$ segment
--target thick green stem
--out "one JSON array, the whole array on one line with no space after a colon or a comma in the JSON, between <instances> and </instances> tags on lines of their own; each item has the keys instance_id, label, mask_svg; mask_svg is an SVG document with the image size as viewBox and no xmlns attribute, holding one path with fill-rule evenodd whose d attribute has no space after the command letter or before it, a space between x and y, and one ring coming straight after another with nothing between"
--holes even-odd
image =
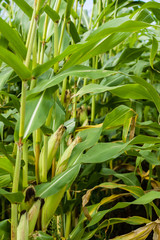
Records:
<instances>
[{"instance_id":1,"label":"thick green stem","mask_svg":"<svg viewBox=\"0 0 160 240\"><path fill-rule=\"evenodd\" d=\"M17 240L17 229L18 221L17 217L18 213L18 208L17 204L12 204L11 207L11 217L12 215L11 220L11 239L13 240Z\"/></svg>"},{"instance_id":2,"label":"thick green stem","mask_svg":"<svg viewBox=\"0 0 160 240\"><path fill-rule=\"evenodd\" d=\"M40 57L40 64L44 63L43 62L44 56L45 47L46 43L46 39L48 24L48 14L46 14L44 26L43 34L42 41L42 45ZM49 6L50 4L50 0L48 4Z\"/></svg>"},{"instance_id":3,"label":"thick green stem","mask_svg":"<svg viewBox=\"0 0 160 240\"><path fill-rule=\"evenodd\" d=\"M24 133L25 113L26 97L26 93L27 85L26 81L22 81L22 94L21 99L20 118L19 138L18 148L17 149L17 154L14 172L13 181L12 192L14 193L18 191L19 180L21 163L22 149L22 141ZM27 54L25 62L26 67L29 67L31 56L34 40L36 34L36 30L38 15L40 4L40 2L41 0L35 1L35 10L33 13L34 17L34 21L32 26L31 27L31 33L30 38L28 43L28 47ZM16 204L12 204L11 209L11 239L13 240L17 240L17 224L18 208Z\"/></svg>"},{"instance_id":4,"label":"thick green stem","mask_svg":"<svg viewBox=\"0 0 160 240\"><path fill-rule=\"evenodd\" d=\"M22 140L24 132L25 115L25 111L26 99L26 95L27 83L26 81L22 81L22 91L21 102L20 117L20 124L19 135L19 139L20 139Z\"/></svg>"},{"instance_id":5,"label":"thick green stem","mask_svg":"<svg viewBox=\"0 0 160 240\"><path fill-rule=\"evenodd\" d=\"M77 107L77 98L75 95L73 98L73 116L72 114L73 118L76 118L77 111L76 113ZM77 92L77 77L75 77L74 90L74 96Z\"/></svg>"},{"instance_id":6,"label":"thick green stem","mask_svg":"<svg viewBox=\"0 0 160 240\"><path fill-rule=\"evenodd\" d=\"M62 105L64 105L65 96L67 84L67 78L65 78L62 85L62 89L61 100Z\"/></svg>"},{"instance_id":7,"label":"thick green stem","mask_svg":"<svg viewBox=\"0 0 160 240\"><path fill-rule=\"evenodd\" d=\"M48 152L48 136L44 136L44 150L43 154L42 167L42 177L41 181L44 182L48 181L47 180L47 166Z\"/></svg>"},{"instance_id":8,"label":"thick green stem","mask_svg":"<svg viewBox=\"0 0 160 240\"><path fill-rule=\"evenodd\" d=\"M31 36L33 25L35 12L35 8L34 11L34 12L32 16L30 25L27 37L26 46L26 48L28 48L31 37Z\"/></svg>"},{"instance_id":9,"label":"thick green stem","mask_svg":"<svg viewBox=\"0 0 160 240\"><path fill-rule=\"evenodd\" d=\"M54 25L54 57L58 56L58 22L55 22ZM56 64L55 62L54 69L54 73L56 74L58 70L59 64L58 66L58 61Z\"/></svg>"},{"instance_id":10,"label":"thick green stem","mask_svg":"<svg viewBox=\"0 0 160 240\"><path fill-rule=\"evenodd\" d=\"M26 188L28 185L28 143L26 140L23 145L23 159L25 164L23 168L23 188Z\"/></svg>"},{"instance_id":11,"label":"thick green stem","mask_svg":"<svg viewBox=\"0 0 160 240\"><path fill-rule=\"evenodd\" d=\"M71 227L71 217L72 213L71 210L67 212L66 215L66 221L65 234L65 238L68 239L70 233ZM71 197L70 192L71 191L67 190L67 200L71 200Z\"/></svg>"},{"instance_id":12,"label":"thick green stem","mask_svg":"<svg viewBox=\"0 0 160 240\"><path fill-rule=\"evenodd\" d=\"M15 166L13 181L12 192L14 193L18 192L19 179L21 163L22 146L20 144L17 149L16 163ZM18 218L17 220L18 216L18 208L17 204L12 204L11 207L11 239L13 240L17 240L17 226Z\"/></svg>"},{"instance_id":13,"label":"thick green stem","mask_svg":"<svg viewBox=\"0 0 160 240\"><path fill-rule=\"evenodd\" d=\"M61 32L59 43L58 48L58 54L60 54L60 52L62 44L64 34L66 22L66 18L64 18L62 27Z\"/></svg>"}]
</instances>

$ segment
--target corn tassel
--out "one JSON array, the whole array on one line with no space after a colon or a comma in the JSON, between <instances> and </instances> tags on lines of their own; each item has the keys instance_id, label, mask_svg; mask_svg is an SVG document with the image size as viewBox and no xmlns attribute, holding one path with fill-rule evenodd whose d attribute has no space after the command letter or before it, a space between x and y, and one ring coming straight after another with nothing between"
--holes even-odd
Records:
<instances>
[{"instance_id":1,"label":"corn tassel","mask_svg":"<svg viewBox=\"0 0 160 240\"><path fill-rule=\"evenodd\" d=\"M81 138L79 137L77 137L70 145L65 151L62 156L58 161L56 171L56 175L59 174L65 170L67 166L69 158L70 157L74 147L81 141Z\"/></svg>"},{"instance_id":2,"label":"corn tassel","mask_svg":"<svg viewBox=\"0 0 160 240\"><path fill-rule=\"evenodd\" d=\"M51 167L52 165L52 161L54 157L55 156L59 146L61 138L64 132L65 128L63 125L61 125L56 132L52 135L51 136L48 142L48 157L46 161L47 161L47 173L48 171ZM44 147L43 147L40 154L39 163L39 176L41 182L43 177L42 174L42 161L44 153Z\"/></svg>"},{"instance_id":3,"label":"corn tassel","mask_svg":"<svg viewBox=\"0 0 160 240\"><path fill-rule=\"evenodd\" d=\"M29 234L30 234L34 231L35 227L38 217L41 205L41 199L38 199L33 205L30 209L28 213L29 227Z\"/></svg>"},{"instance_id":4,"label":"corn tassel","mask_svg":"<svg viewBox=\"0 0 160 240\"><path fill-rule=\"evenodd\" d=\"M28 216L27 212L26 212L22 214L20 220L17 230L17 240L22 240L22 239L24 240L28 240L29 227L28 220Z\"/></svg>"}]
</instances>

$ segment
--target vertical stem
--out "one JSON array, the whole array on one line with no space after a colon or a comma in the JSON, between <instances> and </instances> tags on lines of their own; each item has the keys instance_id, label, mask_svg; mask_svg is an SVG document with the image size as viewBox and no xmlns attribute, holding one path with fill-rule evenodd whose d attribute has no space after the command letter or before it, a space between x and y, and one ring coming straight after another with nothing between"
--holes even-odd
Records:
<instances>
[{"instance_id":1,"label":"vertical stem","mask_svg":"<svg viewBox=\"0 0 160 240\"><path fill-rule=\"evenodd\" d=\"M21 102L20 117L20 124L19 135L19 139L20 139L22 140L24 132L24 127L25 117L25 113L26 97L26 93L27 83L26 81L22 81L22 91Z\"/></svg>"},{"instance_id":2,"label":"vertical stem","mask_svg":"<svg viewBox=\"0 0 160 240\"><path fill-rule=\"evenodd\" d=\"M80 29L81 23L82 18L83 6L84 5L83 0L82 0L80 12L79 21L78 26L78 30L77 28L78 33L80 33Z\"/></svg>"},{"instance_id":3,"label":"vertical stem","mask_svg":"<svg viewBox=\"0 0 160 240\"><path fill-rule=\"evenodd\" d=\"M58 56L58 22L55 22L54 25L54 57ZM55 10L58 14L59 11L60 5L61 4L61 0L57 0L55 8ZM58 61L54 66L54 73L57 73L59 65L58 66Z\"/></svg>"},{"instance_id":4,"label":"vertical stem","mask_svg":"<svg viewBox=\"0 0 160 240\"><path fill-rule=\"evenodd\" d=\"M26 188L28 185L28 143L26 140L23 145L23 159L25 163L25 164L23 168L23 188Z\"/></svg>"},{"instance_id":5,"label":"vertical stem","mask_svg":"<svg viewBox=\"0 0 160 240\"><path fill-rule=\"evenodd\" d=\"M61 100L62 105L64 105L65 96L67 84L67 78L65 78L62 85L62 89Z\"/></svg>"},{"instance_id":6,"label":"vertical stem","mask_svg":"<svg viewBox=\"0 0 160 240\"><path fill-rule=\"evenodd\" d=\"M74 96L73 101L73 118L76 118L76 112L77 108L76 110L77 106L77 98L78 97ZM74 82L75 80L74 85L74 94L76 94L77 90L77 77L75 77L75 78Z\"/></svg>"},{"instance_id":7,"label":"vertical stem","mask_svg":"<svg viewBox=\"0 0 160 240\"><path fill-rule=\"evenodd\" d=\"M60 54L61 46L62 46L62 42L64 34L65 27L66 23L66 19L64 16L63 25L62 26L60 38L58 48L58 54Z\"/></svg>"},{"instance_id":8,"label":"vertical stem","mask_svg":"<svg viewBox=\"0 0 160 240\"><path fill-rule=\"evenodd\" d=\"M40 129L37 129L36 132L36 137L35 152L35 169L36 181L38 185L39 179L39 166L38 168L39 163L40 149L40 144L41 138Z\"/></svg>"},{"instance_id":9,"label":"vertical stem","mask_svg":"<svg viewBox=\"0 0 160 240\"><path fill-rule=\"evenodd\" d=\"M16 163L14 173L13 181L12 192L14 193L18 192L19 178L20 173L21 159L22 147L20 144L17 149ZM18 208L17 204L12 204L11 207L11 239L13 240L17 240L17 218Z\"/></svg>"},{"instance_id":10,"label":"vertical stem","mask_svg":"<svg viewBox=\"0 0 160 240\"><path fill-rule=\"evenodd\" d=\"M55 22L54 25L54 57L58 56L58 22ZM55 63L54 68L54 73L56 74L58 70L58 63L59 62Z\"/></svg>"},{"instance_id":11,"label":"vertical stem","mask_svg":"<svg viewBox=\"0 0 160 240\"><path fill-rule=\"evenodd\" d=\"M65 234L65 238L68 239L71 227L71 214L72 214L71 210L67 212L66 215L66 221ZM71 191L67 190L67 200L71 200L71 197L70 192Z\"/></svg>"},{"instance_id":12,"label":"vertical stem","mask_svg":"<svg viewBox=\"0 0 160 240\"><path fill-rule=\"evenodd\" d=\"M47 166L48 152L48 136L44 136L44 150L43 154L42 169L42 182L47 182Z\"/></svg>"},{"instance_id":13,"label":"vertical stem","mask_svg":"<svg viewBox=\"0 0 160 240\"><path fill-rule=\"evenodd\" d=\"M21 99L20 118L19 138L18 148L17 149L17 154L14 172L13 181L12 192L14 193L18 191L19 180L21 163L22 149L22 141L24 133L25 114L26 96L26 90L27 85L25 81L23 79L22 84L22 94ZM26 67L29 67L32 50L33 45L35 36L36 35L36 31L38 16L39 11L40 3L41 0L35 0L35 11L33 11L34 19L34 20L33 24L31 28L31 33L30 38L28 43L28 47L27 54L25 62ZM17 240L17 222L18 212L18 208L17 204L12 204L11 209L11 240Z\"/></svg>"}]
</instances>

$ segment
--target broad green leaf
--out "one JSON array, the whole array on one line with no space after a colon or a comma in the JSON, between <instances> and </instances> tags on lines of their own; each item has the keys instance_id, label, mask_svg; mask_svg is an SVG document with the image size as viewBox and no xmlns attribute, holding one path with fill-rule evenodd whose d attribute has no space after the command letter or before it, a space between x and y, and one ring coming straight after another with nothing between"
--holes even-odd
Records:
<instances>
[{"instance_id":1,"label":"broad green leaf","mask_svg":"<svg viewBox=\"0 0 160 240\"><path fill-rule=\"evenodd\" d=\"M143 9L148 8L156 8L157 9L158 8L159 10L160 6L160 3L156 2L149 1L151 2L145 2L147 3L143 4L141 8Z\"/></svg>"},{"instance_id":2,"label":"broad green leaf","mask_svg":"<svg viewBox=\"0 0 160 240\"><path fill-rule=\"evenodd\" d=\"M124 98L141 99L151 99L151 98L149 94L145 88L139 84L129 84L117 86L110 87L108 86L104 86L99 84L95 84L91 83L93 84L89 84L83 87L78 91L76 95L80 95L81 96L88 93L96 94L101 93L108 91L109 91L114 94L120 97Z\"/></svg>"},{"instance_id":3,"label":"broad green leaf","mask_svg":"<svg viewBox=\"0 0 160 240\"><path fill-rule=\"evenodd\" d=\"M15 159L9 155L9 154L6 148L3 144L4 143L0 142L0 152L4 154L2 155L5 155L7 158L8 160L9 158L10 162L14 163L15 161Z\"/></svg>"},{"instance_id":4,"label":"broad green leaf","mask_svg":"<svg viewBox=\"0 0 160 240\"><path fill-rule=\"evenodd\" d=\"M1 155L0 156L0 169L2 169L9 173L13 175L13 169L14 171L13 165L9 159L8 158Z\"/></svg>"},{"instance_id":5,"label":"broad green leaf","mask_svg":"<svg viewBox=\"0 0 160 240\"><path fill-rule=\"evenodd\" d=\"M126 119L131 118L134 114L135 116L135 112L130 108L124 105L121 105L119 106L106 115L105 120L104 120L102 128L105 129L107 128L108 129L123 125L126 120Z\"/></svg>"},{"instance_id":6,"label":"broad green leaf","mask_svg":"<svg viewBox=\"0 0 160 240\"><path fill-rule=\"evenodd\" d=\"M151 144L160 143L160 138L147 136L145 135L140 135L138 136L137 136L130 141L129 144L142 144L147 143Z\"/></svg>"},{"instance_id":7,"label":"broad green leaf","mask_svg":"<svg viewBox=\"0 0 160 240\"><path fill-rule=\"evenodd\" d=\"M74 2L74 0L68 0L67 3L66 14L66 18L67 20L70 16L71 12Z\"/></svg>"},{"instance_id":8,"label":"broad green leaf","mask_svg":"<svg viewBox=\"0 0 160 240\"><path fill-rule=\"evenodd\" d=\"M14 70L9 67L8 67L6 68L2 71L1 70L0 77L0 90L2 90L7 81L11 75L13 71Z\"/></svg>"},{"instance_id":9,"label":"broad green leaf","mask_svg":"<svg viewBox=\"0 0 160 240\"><path fill-rule=\"evenodd\" d=\"M29 95L35 93L40 92L46 89L57 85L62 82L65 78L65 77L70 76L74 76L79 77L96 79L103 78L107 76L109 76L116 73L116 72L108 70L97 70L90 67L83 66L79 65L80 66L75 66L61 73L60 73L53 77L54 78L44 80L37 84L37 85L34 89L29 92Z\"/></svg>"},{"instance_id":10,"label":"broad green leaf","mask_svg":"<svg viewBox=\"0 0 160 240\"><path fill-rule=\"evenodd\" d=\"M80 38L76 28L73 22L71 21L70 20L69 25L70 33L72 38L74 42L75 43L76 43L80 42Z\"/></svg>"},{"instance_id":11,"label":"broad green leaf","mask_svg":"<svg viewBox=\"0 0 160 240\"><path fill-rule=\"evenodd\" d=\"M80 164L76 165L72 166L74 167L69 168L65 171L58 175L53 178L51 182L46 183L38 185L36 188L36 195L42 198L45 198L57 193L58 192L62 189L67 185L71 184L74 180L78 174L80 169Z\"/></svg>"},{"instance_id":12,"label":"broad green leaf","mask_svg":"<svg viewBox=\"0 0 160 240\"><path fill-rule=\"evenodd\" d=\"M144 22L138 21L134 21L129 19L129 17L123 17L119 18L113 19L107 22L102 25L96 30L92 33L90 35L87 39L87 40L91 40L94 36L94 41L101 38L106 36L109 34L117 32L132 32L139 31L139 30L150 26L150 24Z\"/></svg>"},{"instance_id":13,"label":"broad green leaf","mask_svg":"<svg viewBox=\"0 0 160 240\"><path fill-rule=\"evenodd\" d=\"M62 60L67 56L71 56L69 60L66 64L64 69L65 69L83 62L84 61L97 54L104 53L114 47L125 39L131 34L127 32L133 32L150 26L149 24L142 22L134 21L130 20L126 22L129 19L124 17L125 18L120 19L116 19L116 25L114 20L112 20L108 22L106 26L105 25L101 32L101 30L90 36L86 42L79 42L81 43L75 45L69 46L67 48L62 54L57 57L52 59L45 63L36 67L33 71L33 75L36 77L39 76L50 68L57 62L61 61ZM112 34L111 36L107 36L110 34ZM119 25L122 24L122 26Z\"/></svg>"},{"instance_id":14,"label":"broad green leaf","mask_svg":"<svg viewBox=\"0 0 160 240\"><path fill-rule=\"evenodd\" d=\"M4 188L9 186L12 181L11 175L9 174L4 173L3 175L1 171L0 180L0 188Z\"/></svg>"},{"instance_id":15,"label":"broad green leaf","mask_svg":"<svg viewBox=\"0 0 160 240\"><path fill-rule=\"evenodd\" d=\"M0 121L4 123L5 125L9 127L13 127L13 129L15 125L14 124L14 123L9 120L2 115L0 113Z\"/></svg>"},{"instance_id":16,"label":"broad green leaf","mask_svg":"<svg viewBox=\"0 0 160 240\"><path fill-rule=\"evenodd\" d=\"M128 37L129 37L130 33L126 32L123 33L119 32L120 33L114 33L109 36L107 36L104 38L96 42L88 41L86 46L85 48L85 43L82 51L82 49L73 54L66 63L63 68L62 71L74 65L83 63L84 62L92 57L93 57L99 54L105 53L119 44L123 41Z\"/></svg>"},{"instance_id":17,"label":"broad green leaf","mask_svg":"<svg viewBox=\"0 0 160 240\"><path fill-rule=\"evenodd\" d=\"M139 77L135 76L130 76L133 81L134 81L146 88L146 89L150 95L151 99L155 104L157 108L157 109L160 113L160 97L158 93L152 85L143 79Z\"/></svg>"},{"instance_id":18,"label":"broad green leaf","mask_svg":"<svg viewBox=\"0 0 160 240\"><path fill-rule=\"evenodd\" d=\"M124 184L131 186L139 186L140 184L137 178L134 173L130 172L132 173L118 173L115 171L111 169L107 168L102 168L102 171L101 169L100 174L101 174L105 176L112 175L120 179L124 182Z\"/></svg>"},{"instance_id":19,"label":"broad green leaf","mask_svg":"<svg viewBox=\"0 0 160 240\"><path fill-rule=\"evenodd\" d=\"M139 48L128 48L124 49L119 58L117 62L116 61L116 65L126 63L128 63L135 60L136 59L141 56L141 55L146 49L143 47Z\"/></svg>"},{"instance_id":20,"label":"broad green leaf","mask_svg":"<svg viewBox=\"0 0 160 240\"><path fill-rule=\"evenodd\" d=\"M90 149L84 154L80 157L79 162L82 163L101 163L106 161L109 160L116 158L120 155L125 151L128 144L129 143L118 143L110 142L108 143L98 143L93 147Z\"/></svg>"},{"instance_id":21,"label":"broad green leaf","mask_svg":"<svg viewBox=\"0 0 160 240\"><path fill-rule=\"evenodd\" d=\"M9 192L3 189L0 189L0 195L4 196L6 198L12 203L21 203L24 197L23 193L22 192L18 192L16 193Z\"/></svg>"},{"instance_id":22,"label":"broad green leaf","mask_svg":"<svg viewBox=\"0 0 160 240\"><path fill-rule=\"evenodd\" d=\"M123 218L110 218L108 221L108 219L106 220L101 224L100 225L98 228L98 229L102 229L101 228L106 226L106 224L113 225L115 224L124 222L132 225L140 225L146 223L150 223L151 221L145 218L138 216L131 216L133 217Z\"/></svg>"},{"instance_id":23,"label":"broad green leaf","mask_svg":"<svg viewBox=\"0 0 160 240\"><path fill-rule=\"evenodd\" d=\"M25 59L26 55L26 48L22 40L18 34L18 32L17 31L12 29L0 16L0 31L3 35L9 42L10 43L12 48L18 55L22 56L23 59ZM0 52L2 51L0 47Z\"/></svg>"},{"instance_id":24,"label":"broad green leaf","mask_svg":"<svg viewBox=\"0 0 160 240\"><path fill-rule=\"evenodd\" d=\"M151 191L144 194L144 195L132 202L132 204L143 204L141 205L147 204L151 202L156 199L159 199L160 197L160 192L151 190Z\"/></svg>"},{"instance_id":25,"label":"broad green leaf","mask_svg":"<svg viewBox=\"0 0 160 240\"><path fill-rule=\"evenodd\" d=\"M49 5L46 5L44 9L44 10L47 14L52 20L54 22L55 22L59 21L60 17L56 11L52 9Z\"/></svg>"},{"instance_id":26,"label":"broad green leaf","mask_svg":"<svg viewBox=\"0 0 160 240\"><path fill-rule=\"evenodd\" d=\"M26 101L26 113L25 123L24 138L28 137L33 131L42 126L45 122L45 119L46 121L50 109L54 103L52 96L52 94L53 92L47 90L41 94L38 95Z\"/></svg>"},{"instance_id":27,"label":"broad green leaf","mask_svg":"<svg viewBox=\"0 0 160 240\"><path fill-rule=\"evenodd\" d=\"M6 63L11 67L12 67L19 77L23 80L27 80L31 78L31 73L29 69L23 64L20 58L8 50L7 50L2 47L0 47L0 59Z\"/></svg>"},{"instance_id":28,"label":"broad green leaf","mask_svg":"<svg viewBox=\"0 0 160 240\"><path fill-rule=\"evenodd\" d=\"M150 57L150 64L153 69L154 69L153 64L154 60L158 50L158 43L157 39L153 37L152 43L152 47Z\"/></svg>"},{"instance_id":29,"label":"broad green leaf","mask_svg":"<svg viewBox=\"0 0 160 240\"><path fill-rule=\"evenodd\" d=\"M10 233L11 225L9 220L7 218L6 220L0 221L0 233L1 239L10 240L11 238Z\"/></svg>"},{"instance_id":30,"label":"broad green leaf","mask_svg":"<svg viewBox=\"0 0 160 240\"><path fill-rule=\"evenodd\" d=\"M13 0L25 14L30 18L32 17L33 9L32 8L26 1L22 0Z\"/></svg>"}]
</instances>

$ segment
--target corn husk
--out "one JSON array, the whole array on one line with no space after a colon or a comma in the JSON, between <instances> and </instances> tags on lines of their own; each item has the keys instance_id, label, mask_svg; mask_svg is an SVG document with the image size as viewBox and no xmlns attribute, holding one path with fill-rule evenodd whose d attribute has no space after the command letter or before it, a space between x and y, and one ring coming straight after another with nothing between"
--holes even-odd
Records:
<instances>
[{"instance_id":1,"label":"corn husk","mask_svg":"<svg viewBox=\"0 0 160 240\"><path fill-rule=\"evenodd\" d=\"M34 231L35 227L38 217L41 205L41 199L38 199L33 205L30 209L28 213L29 229L29 234L30 234Z\"/></svg>"},{"instance_id":2,"label":"corn husk","mask_svg":"<svg viewBox=\"0 0 160 240\"><path fill-rule=\"evenodd\" d=\"M28 240L29 228L28 219L28 215L26 211L25 213L21 215L20 221L17 229L17 240L22 240L22 239L24 240Z\"/></svg>"},{"instance_id":3,"label":"corn husk","mask_svg":"<svg viewBox=\"0 0 160 240\"><path fill-rule=\"evenodd\" d=\"M55 156L59 146L60 142L60 141L65 130L65 128L62 124L53 135L52 134L48 142L48 157L46 161L47 161L47 172L48 172L52 165L52 161L54 157ZM41 182L42 179L42 164L44 152L44 148L43 146L40 154L39 163L39 176Z\"/></svg>"},{"instance_id":4,"label":"corn husk","mask_svg":"<svg viewBox=\"0 0 160 240\"><path fill-rule=\"evenodd\" d=\"M81 138L78 136L69 146L64 152L62 156L58 161L56 169L56 175L59 174L65 170L67 166L69 158L70 157L74 147L80 142L81 142Z\"/></svg>"}]
</instances>

